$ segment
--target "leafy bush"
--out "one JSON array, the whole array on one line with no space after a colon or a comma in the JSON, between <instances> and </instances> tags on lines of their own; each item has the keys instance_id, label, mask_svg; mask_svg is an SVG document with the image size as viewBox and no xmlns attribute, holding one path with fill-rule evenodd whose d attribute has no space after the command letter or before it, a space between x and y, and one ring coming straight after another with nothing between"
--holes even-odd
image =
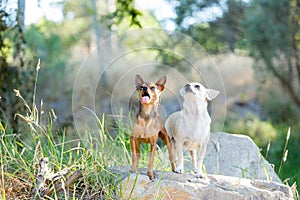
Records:
<instances>
[{"instance_id":1,"label":"leafy bush","mask_svg":"<svg viewBox=\"0 0 300 200\"><path fill-rule=\"evenodd\" d=\"M56 172L64 169L68 169L72 172L80 170L82 176L77 180L68 188L59 193L54 190L49 196L54 199L115 199L118 188L115 184L122 179L108 170L112 167L118 167L130 165L131 157L129 150L129 138L130 134L127 127L119 123L115 130L118 134L114 136L109 131L104 116L101 120L94 113L98 126L98 130L87 130L83 133L73 134L69 137L63 132L54 132L52 126L55 121L55 114L49 111L48 123L44 125L40 124L40 120L44 111L37 108L34 100L32 104L27 103L23 98L20 91L15 90L16 96L24 103L27 113L18 113L16 116L24 120L24 126L22 135L13 134L11 130L6 126L5 121L0 119L0 185L1 195L0 199L32 199L39 196L37 190L37 181L38 165L40 158L49 158L49 164L50 170ZM155 160L155 168L161 170L165 170L169 168L169 162L166 161L165 149L158 148ZM142 149L139 167L146 167L148 163L149 157L148 153ZM45 184L46 191L50 191L52 186L58 183ZM33 99L35 99L36 88L35 87ZM36 71L39 71L39 63Z\"/></svg>"},{"instance_id":2,"label":"leafy bush","mask_svg":"<svg viewBox=\"0 0 300 200\"><path fill-rule=\"evenodd\" d=\"M262 109L267 118L271 120L273 124L279 124L286 123L290 125L296 124L298 123L294 120L300 117L300 112L299 108L292 103L288 96L278 89L279 88L261 88L259 93L258 96L261 106ZM273 86L275 87L279 84L277 83L272 83ZM275 97L283 97L281 98L273 98Z\"/></svg>"},{"instance_id":3,"label":"leafy bush","mask_svg":"<svg viewBox=\"0 0 300 200\"><path fill-rule=\"evenodd\" d=\"M226 132L238 134L244 134L250 136L255 142L259 147L265 147L268 143L276 138L277 134L277 132L270 122L263 121L258 118L257 116L253 115L249 115L244 118L240 119L236 119L238 118L232 114L228 116L227 117L224 129Z\"/></svg>"}]
</instances>

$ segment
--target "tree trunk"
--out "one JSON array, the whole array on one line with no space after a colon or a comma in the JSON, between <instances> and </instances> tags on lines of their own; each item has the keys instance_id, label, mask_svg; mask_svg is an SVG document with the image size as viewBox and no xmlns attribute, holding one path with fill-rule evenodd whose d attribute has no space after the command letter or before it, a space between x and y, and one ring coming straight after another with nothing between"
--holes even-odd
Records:
<instances>
[{"instance_id":1,"label":"tree trunk","mask_svg":"<svg viewBox=\"0 0 300 200\"><path fill-rule=\"evenodd\" d=\"M23 33L25 29L25 0L18 0L18 23L20 28Z\"/></svg>"},{"instance_id":2,"label":"tree trunk","mask_svg":"<svg viewBox=\"0 0 300 200\"><path fill-rule=\"evenodd\" d=\"M18 10L17 15L18 29L18 33L16 42L15 57L18 62L17 64L18 68L23 68L25 63L24 64L25 50L25 44L26 44L24 35L25 27L25 0L18 0Z\"/></svg>"},{"instance_id":3,"label":"tree trunk","mask_svg":"<svg viewBox=\"0 0 300 200\"><path fill-rule=\"evenodd\" d=\"M106 88L107 86L107 80L105 70L103 64L103 58L100 46L99 47L101 40L101 34L98 20L97 19L97 13L96 0L91 0L91 4L93 9L94 9L93 14L93 27L95 34L96 38L97 52L99 65L101 77L101 83L102 87Z\"/></svg>"},{"instance_id":4,"label":"tree trunk","mask_svg":"<svg viewBox=\"0 0 300 200\"><path fill-rule=\"evenodd\" d=\"M300 108L300 99L297 92L300 92L294 87L293 86L293 76L291 80L288 77L281 73L277 71L273 65L273 64L265 55L263 51L260 51L261 56L267 68L273 75L274 76L279 80L283 87L283 88L287 89L287 91L289 94L294 103Z\"/></svg>"}]
</instances>

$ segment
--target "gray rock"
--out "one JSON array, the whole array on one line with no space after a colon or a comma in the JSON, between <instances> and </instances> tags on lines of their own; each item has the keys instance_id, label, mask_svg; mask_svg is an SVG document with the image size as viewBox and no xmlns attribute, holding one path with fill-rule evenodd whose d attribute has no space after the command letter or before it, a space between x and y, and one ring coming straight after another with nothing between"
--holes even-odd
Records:
<instances>
[{"instance_id":1,"label":"gray rock","mask_svg":"<svg viewBox=\"0 0 300 200\"><path fill-rule=\"evenodd\" d=\"M219 175L208 175L206 179L197 179L191 174L177 174L170 172L161 172L155 171L156 177L154 181L150 181L146 173L146 169L139 169L139 174L129 174L129 167L123 167L120 169L112 169L113 173L119 175L119 177L123 177L118 184L119 188L117 194L118 198L123 199L169 199L176 200L187 199L216 200L220 199L225 200L258 200L293 199L291 189L287 186L280 183L260 180L255 180Z\"/></svg>"},{"instance_id":2,"label":"gray rock","mask_svg":"<svg viewBox=\"0 0 300 200\"><path fill-rule=\"evenodd\" d=\"M266 180L270 180L281 183L281 181L278 177L271 165L265 160L261 154L259 149L249 136L230 134L220 132L222 133L211 133L210 140L207 149L207 153L204 162L205 167L208 174L217 174L242 178Z\"/></svg>"},{"instance_id":3,"label":"gray rock","mask_svg":"<svg viewBox=\"0 0 300 200\"><path fill-rule=\"evenodd\" d=\"M201 199L216 200L220 199L225 200L258 200L293 199L291 188L283 184L274 171L271 165L264 159L255 143L248 136L223 133L212 133L204 162L205 167L208 174L206 179L196 179L194 175L190 173L178 174L167 172L155 171L156 177L154 181L150 181L148 177L145 169L139 169L139 173L135 174L129 173L129 167L115 168L110 170L116 175L119 188L117 194L120 199L179 199ZM192 168L188 159L185 159L185 172Z\"/></svg>"}]
</instances>

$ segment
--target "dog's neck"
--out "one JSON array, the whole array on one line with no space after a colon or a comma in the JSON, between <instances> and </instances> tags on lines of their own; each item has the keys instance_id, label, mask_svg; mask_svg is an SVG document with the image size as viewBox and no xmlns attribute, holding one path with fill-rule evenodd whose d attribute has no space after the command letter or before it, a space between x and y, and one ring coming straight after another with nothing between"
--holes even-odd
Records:
<instances>
[{"instance_id":1,"label":"dog's neck","mask_svg":"<svg viewBox=\"0 0 300 200\"><path fill-rule=\"evenodd\" d=\"M144 118L146 120L150 120L148 119L155 118L157 116L158 110L158 106L156 105L151 105L153 104L148 105L142 104L140 102L140 108L138 114L138 116Z\"/></svg>"},{"instance_id":2,"label":"dog's neck","mask_svg":"<svg viewBox=\"0 0 300 200\"><path fill-rule=\"evenodd\" d=\"M201 116L206 114L207 112L207 101L205 105L202 104L201 107L198 102L193 101L189 101L189 102L184 101L183 104L183 111L187 114L185 115L194 116Z\"/></svg>"}]
</instances>

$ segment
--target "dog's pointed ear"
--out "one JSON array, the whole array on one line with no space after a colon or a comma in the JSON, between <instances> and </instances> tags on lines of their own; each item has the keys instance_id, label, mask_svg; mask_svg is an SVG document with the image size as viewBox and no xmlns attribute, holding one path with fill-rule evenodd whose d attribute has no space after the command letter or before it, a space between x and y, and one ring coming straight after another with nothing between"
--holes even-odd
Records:
<instances>
[{"instance_id":1,"label":"dog's pointed ear","mask_svg":"<svg viewBox=\"0 0 300 200\"><path fill-rule=\"evenodd\" d=\"M156 83L156 84L161 92L162 91L164 90L164 86L166 82L166 76L164 76L160 78Z\"/></svg>"},{"instance_id":2,"label":"dog's pointed ear","mask_svg":"<svg viewBox=\"0 0 300 200\"><path fill-rule=\"evenodd\" d=\"M207 100L211 101L213 99L220 93L218 90L210 89L206 89L206 96Z\"/></svg>"},{"instance_id":3,"label":"dog's pointed ear","mask_svg":"<svg viewBox=\"0 0 300 200\"><path fill-rule=\"evenodd\" d=\"M141 76L137 74L136 73L135 80L136 87L138 90L138 86L139 88L144 82Z\"/></svg>"}]
</instances>

